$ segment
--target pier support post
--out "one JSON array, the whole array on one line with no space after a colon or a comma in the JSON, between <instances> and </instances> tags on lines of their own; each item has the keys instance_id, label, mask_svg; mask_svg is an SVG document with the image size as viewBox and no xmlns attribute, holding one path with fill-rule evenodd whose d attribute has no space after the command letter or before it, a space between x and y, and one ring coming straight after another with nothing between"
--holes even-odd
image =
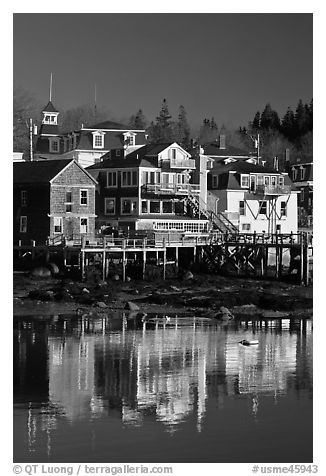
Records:
<instances>
[{"instance_id":1,"label":"pier support post","mask_svg":"<svg viewBox=\"0 0 326 476\"><path fill-rule=\"evenodd\" d=\"M304 235L302 231L300 234L300 280L301 284L304 284Z\"/></svg>"},{"instance_id":2,"label":"pier support post","mask_svg":"<svg viewBox=\"0 0 326 476\"><path fill-rule=\"evenodd\" d=\"M163 280L165 280L166 276L166 241L164 237L163 239Z\"/></svg>"},{"instance_id":3,"label":"pier support post","mask_svg":"<svg viewBox=\"0 0 326 476\"><path fill-rule=\"evenodd\" d=\"M177 269L179 265L179 254L178 252L179 248L180 247L176 246L175 251L175 264Z\"/></svg>"}]
</instances>

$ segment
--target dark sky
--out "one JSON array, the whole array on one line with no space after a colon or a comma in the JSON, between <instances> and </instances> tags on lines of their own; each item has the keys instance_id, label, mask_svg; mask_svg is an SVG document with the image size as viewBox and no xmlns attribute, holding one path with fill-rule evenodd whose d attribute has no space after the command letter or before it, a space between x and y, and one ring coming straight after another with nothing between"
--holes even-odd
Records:
<instances>
[{"instance_id":1,"label":"dark sky","mask_svg":"<svg viewBox=\"0 0 326 476\"><path fill-rule=\"evenodd\" d=\"M230 14L220 13L140 14L88 13L82 14L54 13L46 14L31 13L27 14L14 14L14 85L29 90L44 106L49 98L50 73L53 73L53 102L60 110L93 103L95 82L98 106L102 105L111 112L111 119L127 118L141 107L149 121L158 115L163 98L167 98L170 111L175 119L180 104L184 105L191 123L198 126L205 117L214 117L218 125L246 125L257 110L262 111L268 101L282 118L289 105L295 108L299 99L309 103L312 97L312 69L313 55L312 14L288 13L272 13L258 14L244 13Z\"/></svg>"}]
</instances>

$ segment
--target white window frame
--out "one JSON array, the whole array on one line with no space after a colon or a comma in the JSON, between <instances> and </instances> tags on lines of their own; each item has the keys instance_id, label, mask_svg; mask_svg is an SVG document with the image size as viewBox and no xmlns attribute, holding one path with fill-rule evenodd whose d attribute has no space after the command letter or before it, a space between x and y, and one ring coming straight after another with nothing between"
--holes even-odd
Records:
<instances>
[{"instance_id":1,"label":"white window frame","mask_svg":"<svg viewBox=\"0 0 326 476\"><path fill-rule=\"evenodd\" d=\"M280 216L283 217L287 217L287 202L285 201L281 201L280 204Z\"/></svg>"},{"instance_id":2,"label":"white window frame","mask_svg":"<svg viewBox=\"0 0 326 476\"><path fill-rule=\"evenodd\" d=\"M88 217L80 217L80 234L86 234L88 233L89 225L89 221ZM82 224L82 220L86 220L86 225L83 225ZM82 227L85 227L86 226L86 230L82 229Z\"/></svg>"},{"instance_id":3,"label":"white window frame","mask_svg":"<svg viewBox=\"0 0 326 476\"><path fill-rule=\"evenodd\" d=\"M250 187L250 183L249 174L241 174L241 188L248 188ZM247 182L246 184L243 182Z\"/></svg>"},{"instance_id":4,"label":"white window frame","mask_svg":"<svg viewBox=\"0 0 326 476\"><path fill-rule=\"evenodd\" d=\"M124 136L124 141L125 141L129 140L128 147L131 146L135 146L136 133L131 132L127 132L123 134Z\"/></svg>"},{"instance_id":5,"label":"white window frame","mask_svg":"<svg viewBox=\"0 0 326 476\"><path fill-rule=\"evenodd\" d=\"M117 171L107 171L107 182L106 187L109 188L117 188L117 181L118 183L117 176ZM111 176L112 177L111 184L109 182L109 176Z\"/></svg>"},{"instance_id":6,"label":"white window frame","mask_svg":"<svg viewBox=\"0 0 326 476\"><path fill-rule=\"evenodd\" d=\"M300 180L303 180L304 178L305 173L305 169L304 167L300 167Z\"/></svg>"},{"instance_id":7,"label":"white window frame","mask_svg":"<svg viewBox=\"0 0 326 476\"><path fill-rule=\"evenodd\" d=\"M246 202L244 200L240 200L239 203L239 215L242 216L246 216ZM243 207L240 206L241 203L243 203ZM243 213L240 212L243 210Z\"/></svg>"},{"instance_id":8,"label":"white window frame","mask_svg":"<svg viewBox=\"0 0 326 476\"><path fill-rule=\"evenodd\" d=\"M102 132L98 132L93 132L93 148L96 149L103 149L104 147L104 135L106 135ZM100 139L100 144L97 144L97 139Z\"/></svg>"},{"instance_id":9,"label":"white window frame","mask_svg":"<svg viewBox=\"0 0 326 476\"><path fill-rule=\"evenodd\" d=\"M267 216L267 200L260 200L258 203L259 208L258 211L259 215ZM265 204L264 208L266 208L266 212L265 213L261 213L261 209L263 208L262 204L264 203Z\"/></svg>"},{"instance_id":10,"label":"white window frame","mask_svg":"<svg viewBox=\"0 0 326 476\"><path fill-rule=\"evenodd\" d=\"M19 229L20 233L27 233L27 216L23 215L25 216L20 216Z\"/></svg>"},{"instance_id":11,"label":"white window frame","mask_svg":"<svg viewBox=\"0 0 326 476\"><path fill-rule=\"evenodd\" d=\"M22 207L26 207L27 205L27 191L25 190L21 190L21 205Z\"/></svg>"},{"instance_id":12,"label":"white window frame","mask_svg":"<svg viewBox=\"0 0 326 476\"><path fill-rule=\"evenodd\" d=\"M72 203L73 205L72 197L72 191L66 190L65 195L66 193L66 195L65 199L66 197L65 205L66 211L67 213L72 212ZM68 199L67 194L70 193L71 198L70 202ZM69 208L71 209L68 209Z\"/></svg>"},{"instance_id":13,"label":"white window frame","mask_svg":"<svg viewBox=\"0 0 326 476\"><path fill-rule=\"evenodd\" d=\"M107 215L115 215L116 213L116 198L114 197L105 197L104 200L104 214ZM108 212L108 202L113 202L113 208L114 208L113 212Z\"/></svg>"},{"instance_id":14,"label":"white window frame","mask_svg":"<svg viewBox=\"0 0 326 476\"><path fill-rule=\"evenodd\" d=\"M122 188L133 187L137 186L138 182L138 177L137 170L124 170L122 171L121 172L121 186ZM124 180L124 174L125 174L126 180Z\"/></svg>"},{"instance_id":15,"label":"white window frame","mask_svg":"<svg viewBox=\"0 0 326 476\"><path fill-rule=\"evenodd\" d=\"M149 200L148 214L154 215L161 214L162 214L162 201L158 199L153 199ZM159 211L157 212L151 212L151 203L154 202L158 202L159 204Z\"/></svg>"},{"instance_id":16,"label":"white window frame","mask_svg":"<svg viewBox=\"0 0 326 476\"><path fill-rule=\"evenodd\" d=\"M62 234L63 226L63 222L62 217L54 217L53 220L53 233L56 234ZM56 228L60 228L57 230L56 232Z\"/></svg>"},{"instance_id":17,"label":"white window frame","mask_svg":"<svg viewBox=\"0 0 326 476\"><path fill-rule=\"evenodd\" d=\"M88 206L89 198L89 196L88 189L80 189L80 206ZM86 192L86 198L86 203L82 203L82 199L83 201L85 198L85 197L82 197L82 192Z\"/></svg>"},{"instance_id":18,"label":"white window frame","mask_svg":"<svg viewBox=\"0 0 326 476\"><path fill-rule=\"evenodd\" d=\"M277 186L277 176L271 176L270 181L270 185L272 188L276 188Z\"/></svg>"},{"instance_id":19,"label":"white window frame","mask_svg":"<svg viewBox=\"0 0 326 476\"><path fill-rule=\"evenodd\" d=\"M264 185L266 186L270 186L271 180L270 176L264 176Z\"/></svg>"},{"instance_id":20,"label":"white window frame","mask_svg":"<svg viewBox=\"0 0 326 476\"><path fill-rule=\"evenodd\" d=\"M279 175L278 182L279 186L282 187L284 186L285 179L283 175L281 175L280 177Z\"/></svg>"}]
</instances>

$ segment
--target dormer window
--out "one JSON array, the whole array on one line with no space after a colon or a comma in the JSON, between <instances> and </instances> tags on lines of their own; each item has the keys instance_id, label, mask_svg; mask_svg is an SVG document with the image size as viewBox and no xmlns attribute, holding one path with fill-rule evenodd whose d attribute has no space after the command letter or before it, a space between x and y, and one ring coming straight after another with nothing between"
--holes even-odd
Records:
<instances>
[{"instance_id":1,"label":"dormer window","mask_svg":"<svg viewBox=\"0 0 326 476\"><path fill-rule=\"evenodd\" d=\"M300 167L300 180L303 180L304 179L305 169L304 167Z\"/></svg>"},{"instance_id":2,"label":"dormer window","mask_svg":"<svg viewBox=\"0 0 326 476\"><path fill-rule=\"evenodd\" d=\"M49 113L51 112L46 112L44 115L42 122L44 124L58 125L57 124L57 120L58 114L57 112Z\"/></svg>"},{"instance_id":3,"label":"dormer window","mask_svg":"<svg viewBox=\"0 0 326 476\"><path fill-rule=\"evenodd\" d=\"M241 174L241 187L244 188L249 188L249 175Z\"/></svg>"},{"instance_id":4,"label":"dormer window","mask_svg":"<svg viewBox=\"0 0 326 476\"><path fill-rule=\"evenodd\" d=\"M124 138L124 141L127 146L134 146L135 144L135 140L136 134L132 132L127 132L123 134Z\"/></svg>"},{"instance_id":5,"label":"dormer window","mask_svg":"<svg viewBox=\"0 0 326 476\"><path fill-rule=\"evenodd\" d=\"M98 149L103 149L104 147L104 133L100 131L99 131L91 133L93 134L93 148Z\"/></svg>"}]
</instances>

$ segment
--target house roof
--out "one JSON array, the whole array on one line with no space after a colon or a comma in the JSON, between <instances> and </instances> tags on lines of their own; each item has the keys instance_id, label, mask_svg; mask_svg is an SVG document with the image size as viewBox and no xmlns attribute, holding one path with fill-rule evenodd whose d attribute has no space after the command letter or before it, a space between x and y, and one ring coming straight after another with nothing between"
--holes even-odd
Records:
<instances>
[{"instance_id":1,"label":"house roof","mask_svg":"<svg viewBox=\"0 0 326 476\"><path fill-rule=\"evenodd\" d=\"M93 169L120 168L139 167L158 167L158 154L174 143L173 141L168 143L156 144L149 144L139 148L124 157L111 157L110 152L104 155L102 161L91 166L86 168L88 169L86 170Z\"/></svg>"},{"instance_id":2,"label":"house roof","mask_svg":"<svg viewBox=\"0 0 326 476\"><path fill-rule=\"evenodd\" d=\"M92 125L88 126L88 125L83 128L90 129L98 130L103 129L116 129L121 131L138 130L126 125L122 124L112 121L107 120L107 121L102 122ZM142 131L144 130L142 129L138 129Z\"/></svg>"},{"instance_id":3,"label":"house roof","mask_svg":"<svg viewBox=\"0 0 326 476\"><path fill-rule=\"evenodd\" d=\"M74 161L93 182L94 178L85 170L81 167L72 159L58 159L56 160L43 160L24 162L17 162L13 164L13 184L29 184L33 183L37 184L44 183L48 183L55 177L68 165Z\"/></svg>"},{"instance_id":4,"label":"house roof","mask_svg":"<svg viewBox=\"0 0 326 476\"><path fill-rule=\"evenodd\" d=\"M59 112L54 106L52 102L50 100L47 105L46 105L44 109L43 107L43 112Z\"/></svg>"},{"instance_id":5,"label":"house roof","mask_svg":"<svg viewBox=\"0 0 326 476\"><path fill-rule=\"evenodd\" d=\"M252 156L252 153L236 147L227 144L225 148L220 148L218 142L211 142L209 143L203 144L202 147L204 150L204 154L207 155L211 156L228 157L235 157L239 156L250 157Z\"/></svg>"},{"instance_id":6,"label":"house roof","mask_svg":"<svg viewBox=\"0 0 326 476\"><path fill-rule=\"evenodd\" d=\"M250 173L268 173L281 174L271 167L267 167L260 165L256 165L245 161L241 161L231 162L227 164L222 164L214 161L213 170L215 169L219 173L234 171L237 173L245 173L243 174Z\"/></svg>"}]
</instances>

